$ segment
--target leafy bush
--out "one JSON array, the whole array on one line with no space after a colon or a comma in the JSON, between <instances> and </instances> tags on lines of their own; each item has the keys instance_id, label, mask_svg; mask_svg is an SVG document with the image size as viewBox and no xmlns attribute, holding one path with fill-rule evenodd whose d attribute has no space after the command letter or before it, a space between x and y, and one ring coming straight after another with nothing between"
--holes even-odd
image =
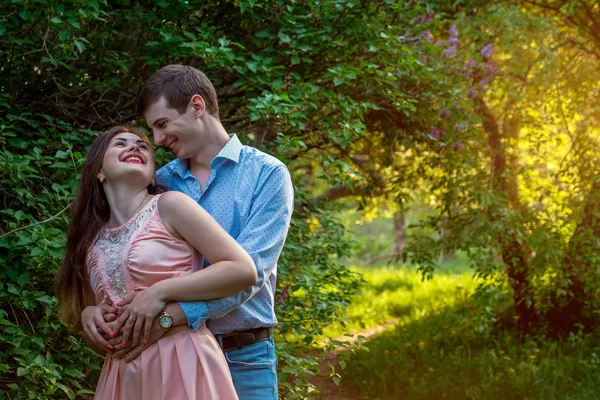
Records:
<instances>
[{"instance_id":1,"label":"leafy bush","mask_svg":"<svg viewBox=\"0 0 600 400\"><path fill-rule=\"evenodd\" d=\"M171 63L186 63L202 69L215 83L220 101L220 118L228 130L238 132L243 140L273 154L288 163L296 186L297 208L279 269L278 315L282 321L278 330L282 396L293 398L308 396L310 389L306 376L314 371L318 356L307 351L325 326L335 320L356 288L357 278L330 258L348 253L341 224L334 218L335 207L316 195L334 185L352 187L359 178L361 190L375 181L365 160L368 126L384 119L381 109L426 127L427 109L416 110L414 98L403 93L418 83L410 73L418 68L432 89L423 92L423 101L429 102L439 86L447 90L449 80L440 80L442 69L427 71L418 64L420 40L406 41L401 34L403 24L426 12L419 4L405 6L376 1L228 1L211 4L204 1L165 0L157 2L133 2L94 0L88 2L35 0L29 2L1 0L0 47L2 58L0 81L0 183L1 215L0 261L5 267L0 273L1 368L3 372L2 388L13 398L63 398L93 388L101 362L56 319L51 283L61 257L69 205L75 194L78 173L87 146L96 132L114 124L134 121L137 90L159 67ZM442 50L427 45L423 51L437 53ZM167 159L165 152L158 152L159 163ZM396 56L400 46L404 60Z\"/></svg>"}]
</instances>

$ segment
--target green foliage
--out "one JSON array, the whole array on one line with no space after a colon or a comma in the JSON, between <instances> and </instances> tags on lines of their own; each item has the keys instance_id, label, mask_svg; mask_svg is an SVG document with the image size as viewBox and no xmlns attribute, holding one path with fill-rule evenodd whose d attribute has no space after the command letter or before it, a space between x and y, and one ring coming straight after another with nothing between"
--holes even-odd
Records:
<instances>
[{"instance_id":1,"label":"green foliage","mask_svg":"<svg viewBox=\"0 0 600 400\"><path fill-rule=\"evenodd\" d=\"M30 308L29 293L52 294L52 277L60 262L69 202L73 199L83 155L95 132L114 124L131 122L135 117L136 92L157 68L169 63L184 63L199 67L214 81L220 101L220 117L228 130L238 132L243 140L274 154L289 164L296 185L298 204L287 246L280 264L279 294L281 379L281 394L287 397L306 397L311 389L305 378L314 369L316 356L307 353L324 326L335 320L356 288L357 278L330 258L347 254L342 227L333 217L334 209L313 198L315 191L334 184L366 189L378 180L369 165L380 153L377 146L395 135L389 122L398 116L406 123L413 120L418 128L410 132L425 148L429 142L429 106L439 94L453 91L442 62L426 68L418 57L438 57L442 49L429 44L428 40L405 36L407 24L427 11L421 4L406 5L375 1L317 1L299 2L276 0L266 2L242 1L214 3L175 0L146 3L109 2L100 0L86 2L14 1L1 1L0 36L2 59L0 82L0 113L2 232L20 230L0 238L2 279L21 288L2 297L1 307L6 324L2 336L3 367L10 379L2 384L13 397L62 398L63 387L92 389L100 363L78 345L65 350L64 343L78 343L57 320L53 310L42 313L40 307ZM20 349L28 352L29 370L12 357L16 326L32 338L39 334L47 349L37 350L35 342L22 341ZM85 371L86 382L65 373L68 364L60 357L71 354L74 370ZM54 328L43 334L36 325L43 321ZM376 132L377 143L367 140L373 128ZM415 26L413 35L425 30L425 26ZM158 152L159 161L166 161L167 154Z\"/></svg>"},{"instance_id":2,"label":"green foliage","mask_svg":"<svg viewBox=\"0 0 600 400\"><path fill-rule=\"evenodd\" d=\"M83 155L95 132L115 124L134 122L137 91L156 69L170 63L190 64L201 69L214 81L220 102L220 118L226 128L247 142L279 157L291 168L297 196L296 210L279 271L278 314L282 320L277 334L282 396L294 398L315 396L306 378L315 371L319 353L309 352L347 304L360 279L338 263L351 252L336 207L327 201L349 195L357 197L361 208L392 204L392 209L408 212L412 205L427 205L432 212L411 227L405 256L418 265L425 277L432 277L443 249L462 250L485 283L479 285L476 318L470 327L483 334L496 325L511 295L519 321L532 317L576 316L558 331L573 331L580 322L591 328L597 311L598 263L598 115L588 101L597 97L597 44L589 29L599 24L592 1L549 2L545 7L476 1L427 1L405 2L336 0L328 1L184 1L134 2L93 0L88 2L0 1L0 164L0 227L1 297L0 368L9 379L0 383L13 397L63 398L65 390L93 389L99 363L55 318L51 281L61 258L69 202L73 199ZM86 379L65 373L67 369L85 371ZM171 156L160 150L156 155L161 164ZM15 348L26 354L14 357Z\"/></svg>"},{"instance_id":3,"label":"green foliage","mask_svg":"<svg viewBox=\"0 0 600 400\"><path fill-rule=\"evenodd\" d=\"M501 328L514 313L508 311L504 317L485 330L479 330L480 313L484 312L472 296L474 282L469 279L470 269L463 260L442 267L430 281L414 280L415 269L407 266L356 268L365 275L364 297L355 297L348 310L350 321L355 326L377 324L381 321L370 321L370 314L382 316L393 311L397 319L395 325L372 337L366 344L370 351L360 351L351 356L346 367L340 371L343 385L350 387L365 397L376 399L471 399L475 400L524 398L533 399L582 399L594 398L600 387L600 355L596 336L573 334L563 341L550 341L543 337L530 338L522 342L517 332ZM506 308L510 309L509 303L504 303Z\"/></svg>"}]
</instances>

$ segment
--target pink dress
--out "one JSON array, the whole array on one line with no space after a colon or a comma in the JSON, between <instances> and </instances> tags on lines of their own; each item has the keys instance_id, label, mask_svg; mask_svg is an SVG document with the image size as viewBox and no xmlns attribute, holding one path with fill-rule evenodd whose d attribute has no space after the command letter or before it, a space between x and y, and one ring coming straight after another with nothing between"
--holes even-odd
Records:
<instances>
[{"instance_id":1,"label":"pink dress","mask_svg":"<svg viewBox=\"0 0 600 400\"><path fill-rule=\"evenodd\" d=\"M238 399L225 358L214 337L203 324L198 330L193 331L187 326L178 326L171 329L158 341L145 349L139 357L130 363L107 355L95 394L95 399L130 400ZM194 272L197 254L189 244L172 236L164 226L158 212L157 202L160 195L156 195L142 209L127 222L118 228L104 230L89 253L88 262L90 280L98 304L110 301L114 303L124 299L128 294L145 289L158 281Z\"/></svg>"}]
</instances>

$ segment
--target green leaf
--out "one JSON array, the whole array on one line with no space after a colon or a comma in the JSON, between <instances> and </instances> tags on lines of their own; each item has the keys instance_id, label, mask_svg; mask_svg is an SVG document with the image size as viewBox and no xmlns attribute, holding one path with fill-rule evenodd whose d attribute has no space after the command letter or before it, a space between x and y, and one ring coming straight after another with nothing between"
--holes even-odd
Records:
<instances>
[{"instance_id":1,"label":"green leaf","mask_svg":"<svg viewBox=\"0 0 600 400\"><path fill-rule=\"evenodd\" d=\"M40 302L48 304L52 304L53 302L51 297L47 295L45 295L38 297L36 300Z\"/></svg>"},{"instance_id":2,"label":"green leaf","mask_svg":"<svg viewBox=\"0 0 600 400\"><path fill-rule=\"evenodd\" d=\"M20 366L17 370L17 376L19 377L27 375L29 373L28 369L21 367Z\"/></svg>"},{"instance_id":3,"label":"green leaf","mask_svg":"<svg viewBox=\"0 0 600 400\"><path fill-rule=\"evenodd\" d=\"M39 346L42 347L44 347L44 341L41 337L36 335L37 336L31 336L31 340Z\"/></svg>"},{"instance_id":4,"label":"green leaf","mask_svg":"<svg viewBox=\"0 0 600 400\"><path fill-rule=\"evenodd\" d=\"M305 51L309 51L313 49L310 45L303 43L296 47L300 50Z\"/></svg>"},{"instance_id":5,"label":"green leaf","mask_svg":"<svg viewBox=\"0 0 600 400\"><path fill-rule=\"evenodd\" d=\"M53 17L51 20L52 23L59 24L63 23L62 19L59 17Z\"/></svg>"},{"instance_id":6,"label":"green leaf","mask_svg":"<svg viewBox=\"0 0 600 400\"><path fill-rule=\"evenodd\" d=\"M55 158L63 159L69 156L69 153L61 150L58 150L55 155Z\"/></svg>"},{"instance_id":7,"label":"green leaf","mask_svg":"<svg viewBox=\"0 0 600 400\"><path fill-rule=\"evenodd\" d=\"M291 38L286 34L280 31L278 34L279 39L284 43L289 43L291 42Z\"/></svg>"},{"instance_id":8,"label":"green leaf","mask_svg":"<svg viewBox=\"0 0 600 400\"><path fill-rule=\"evenodd\" d=\"M71 37L71 33L68 31L60 31L59 33L59 37L62 41L66 41L67 39Z\"/></svg>"},{"instance_id":9,"label":"green leaf","mask_svg":"<svg viewBox=\"0 0 600 400\"><path fill-rule=\"evenodd\" d=\"M78 49L80 53L84 53L83 52L86 48L84 43L82 41L75 39L74 38L74 43Z\"/></svg>"},{"instance_id":10,"label":"green leaf","mask_svg":"<svg viewBox=\"0 0 600 400\"><path fill-rule=\"evenodd\" d=\"M255 73L257 72L258 68L258 63L254 62L248 62L246 65L247 68L251 71Z\"/></svg>"},{"instance_id":11,"label":"green leaf","mask_svg":"<svg viewBox=\"0 0 600 400\"><path fill-rule=\"evenodd\" d=\"M35 247L31 250L30 255L30 257L35 257L40 256L44 254L44 249L43 249L39 247Z\"/></svg>"},{"instance_id":12,"label":"green leaf","mask_svg":"<svg viewBox=\"0 0 600 400\"><path fill-rule=\"evenodd\" d=\"M17 285L18 283L21 287L29 282L29 273L28 271L24 271L17 279Z\"/></svg>"},{"instance_id":13,"label":"green leaf","mask_svg":"<svg viewBox=\"0 0 600 400\"><path fill-rule=\"evenodd\" d=\"M60 383L56 383L56 386L65 392L69 399L74 399L75 397L75 393L71 389Z\"/></svg>"},{"instance_id":14,"label":"green leaf","mask_svg":"<svg viewBox=\"0 0 600 400\"><path fill-rule=\"evenodd\" d=\"M296 367L287 365L282 368L282 372L294 375L299 375L299 371Z\"/></svg>"},{"instance_id":15,"label":"green leaf","mask_svg":"<svg viewBox=\"0 0 600 400\"><path fill-rule=\"evenodd\" d=\"M66 374L75 378L83 378L86 376L80 370L73 368L66 368L64 372Z\"/></svg>"}]
</instances>

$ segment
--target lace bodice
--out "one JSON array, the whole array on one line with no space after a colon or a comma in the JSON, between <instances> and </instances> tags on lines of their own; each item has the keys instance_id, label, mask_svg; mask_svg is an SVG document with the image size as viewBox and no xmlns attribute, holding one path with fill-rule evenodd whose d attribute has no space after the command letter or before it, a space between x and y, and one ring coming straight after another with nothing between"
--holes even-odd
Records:
<instances>
[{"instance_id":1,"label":"lace bodice","mask_svg":"<svg viewBox=\"0 0 600 400\"><path fill-rule=\"evenodd\" d=\"M124 299L128 294L126 279L123 267L123 261L132 239L134 235L149 219L157 206L157 201L160 196L157 195L152 198L140 211L127 222L121 226L113 229L104 229L99 235L94 245L93 251L96 253L96 259L102 260L102 262L95 262L91 267L90 276L100 275L104 284L102 289L109 294L113 301L116 302ZM98 272L93 270L98 268ZM96 286L102 283L98 282Z\"/></svg>"}]
</instances>

